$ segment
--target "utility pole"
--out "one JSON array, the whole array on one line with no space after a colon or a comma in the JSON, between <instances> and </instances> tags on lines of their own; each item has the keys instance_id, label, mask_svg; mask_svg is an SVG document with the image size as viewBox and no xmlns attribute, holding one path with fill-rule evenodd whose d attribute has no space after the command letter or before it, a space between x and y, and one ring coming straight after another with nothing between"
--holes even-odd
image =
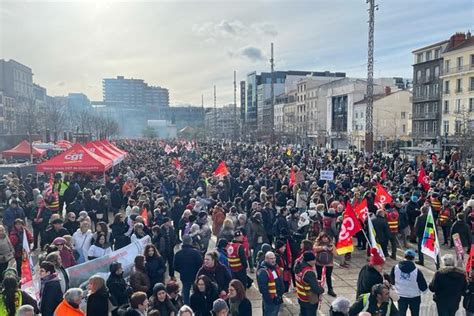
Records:
<instances>
[{"instance_id":1,"label":"utility pole","mask_svg":"<svg viewBox=\"0 0 474 316\"><path fill-rule=\"evenodd\" d=\"M238 134L237 114L237 108L236 101L237 97L236 92L237 91L236 84L236 72L234 69L234 82L233 80L234 88L234 120L233 124L234 128L233 135L235 140L237 140Z\"/></svg>"},{"instance_id":2,"label":"utility pole","mask_svg":"<svg viewBox=\"0 0 474 316\"><path fill-rule=\"evenodd\" d=\"M379 8L375 4L375 0L365 0L369 5L369 18L368 25L369 23L368 36L368 53L367 76L367 96L366 123L365 146L365 151L369 154L373 152L373 89L374 47L374 28L375 10Z\"/></svg>"},{"instance_id":3,"label":"utility pole","mask_svg":"<svg viewBox=\"0 0 474 316\"><path fill-rule=\"evenodd\" d=\"M269 123L270 121L271 134L271 138L270 142L273 144L275 140L274 119L274 56L273 43L271 43L271 56L270 60L271 70L271 103L270 118Z\"/></svg>"},{"instance_id":4,"label":"utility pole","mask_svg":"<svg viewBox=\"0 0 474 316\"><path fill-rule=\"evenodd\" d=\"M216 137L217 133L217 114L216 97L216 85L214 85L214 137Z\"/></svg>"}]
</instances>

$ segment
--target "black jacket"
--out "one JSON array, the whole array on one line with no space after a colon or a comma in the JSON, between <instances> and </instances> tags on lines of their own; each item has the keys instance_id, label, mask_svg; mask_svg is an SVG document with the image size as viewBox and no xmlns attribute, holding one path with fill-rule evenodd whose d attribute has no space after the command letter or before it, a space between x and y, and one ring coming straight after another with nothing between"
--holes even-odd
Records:
<instances>
[{"instance_id":1,"label":"black jacket","mask_svg":"<svg viewBox=\"0 0 474 316\"><path fill-rule=\"evenodd\" d=\"M359 273L357 284L357 288L356 297L359 297L361 294L370 293L373 285L383 283L383 278L382 274L378 272L375 268L369 265L364 265L366 266L362 267Z\"/></svg>"},{"instance_id":2,"label":"black jacket","mask_svg":"<svg viewBox=\"0 0 474 316\"><path fill-rule=\"evenodd\" d=\"M190 306L193 311L195 316L208 316L212 315L211 312L213 306L213 302L218 298L217 288L214 286L209 289L206 289L206 294L198 291L194 291L190 298Z\"/></svg>"},{"instance_id":3,"label":"black jacket","mask_svg":"<svg viewBox=\"0 0 474 316\"><path fill-rule=\"evenodd\" d=\"M201 275L205 275L209 277L212 281L216 283L218 287L218 292L223 291L227 292L229 284L232 278L229 272L223 265L218 262L216 262L216 264L213 269L209 269L204 266L201 267L198 272L196 276L197 277Z\"/></svg>"},{"instance_id":4,"label":"black jacket","mask_svg":"<svg viewBox=\"0 0 474 316\"><path fill-rule=\"evenodd\" d=\"M146 268L148 276L150 280L151 287L153 288L153 286L157 283L163 283L164 279L164 274L166 270L166 266L163 257L159 256L149 257L148 255L146 258Z\"/></svg>"},{"instance_id":5,"label":"black jacket","mask_svg":"<svg viewBox=\"0 0 474 316\"><path fill-rule=\"evenodd\" d=\"M376 233L376 238L379 243L384 243L388 242L391 236L391 235L387 220L385 217L380 216L376 216L372 221L373 226Z\"/></svg>"},{"instance_id":6,"label":"black jacket","mask_svg":"<svg viewBox=\"0 0 474 316\"><path fill-rule=\"evenodd\" d=\"M416 218L415 225L415 230L417 238L421 240L423 237L424 232L428 215L426 214L422 214Z\"/></svg>"},{"instance_id":7,"label":"black jacket","mask_svg":"<svg viewBox=\"0 0 474 316\"><path fill-rule=\"evenodd\" d=\"M87 315L107 315L109 311L109 305L108 301L109 297L109 293L106 287L104 286L96 292L88 296L87 301Z\"/></svg>"},{"instance_id":8,"label":"black jacket","mask_svg":"<svg viewBox=\"0 0 474 316\"><path fill-rule=\"evenodd\" d=\"M43 280L41 281L42 285L41 295L40 310L42 316L53 316L56 308L61 302L63 297L63 294L61 290L60 282L56 275L45 281Z\"/></svg>"},{"instance_id":9,"label":"black jacket","mask_svg":"<svg viewBox=\"0 0 474 316\"><path fill-rule=\"evenodd\" d=\"M110 292L112 303L117 306L121 306L128 303L128 292L132 289L130 289L122 275L120 276L116 275L115 273L111 273L107 280L106 285Z\"/></svg>"},{"instance_id":10,"label":"black jacket","mask_svg":"<svg viewBox=\"0 0 474 316\"><path fill-rule=\"evenodd\" d=\"M471 231L469 226L467 225L465 221L461 220L461 221L458 220L452 225L451 230L451 238L454 234L458 233L463 247L470 247L471 243ZM451 240L451 245L449 246L453 247L454 245L454 241L452 237Z\"/></svg>"},{"instance_id":11,"label":"black jacket","mask_svg":"<svg viewBox=\"0 0 474 316\"><path fill-rule=\"evenodd\" d=\"M166 224L162 224L160 228L161 236L162 237L164 242L163 249L160 249L163 253L164 254L175 251L174 250L174 248L176 244L176 233L173 227L174 226L167 227Z\"/></svg>"},{"instance_id":12,"label":"black jacket","mask_svg":"<svg viewBox=\"0 0 474 316\"><path fill-rule=\"evenodd\" d=\"M66 235L69 235L69 233L67 229L63 227L56 231L52 226L48 228L44 234L42 239L41 240L41 248L42 248L47 244L51 244L54 240L54 239L58 237L62 237Z\"/></svg>"},{"instance_id":13,"label":"black jacket","mask_svg":"<svg viewBox=\"0 0 474 316\"><path fill-rule=\"evenodd\" d=\"M174 267L176 271L180 273L180 280L187 282L193 282L200 267L202 266L203 260L201 253L190 245L183 245L181 250L178 251L174 257Z\"/></svg>"},{"instance_id":14,"label":"black jacket","mask_svg":"<svg viewBox=\"0 0 474 316\"><path fill-rule=\"evenodd\" d=\"M244 298L239 304L237 314L235 313L231 313L231 311L229 309L229 315L232 316L252 316L252 306L250 301L248 298ZM226 302L230 309L230 302L228 298L226 301Z\"/></svg>"},{"instance_id":15,"label":"black jacket","mask_svg":"<svg viewBox=\"0 0 474 316\"><path fill-rule=\"evenodd\" d=\"M433 296L433 300L439 304L447 306L459 306L460 300L466 289L467 284L464 271L458 268L454 267L446 267L437 271L429 285L430 291L434 293Z\"/></svg>"},{"instance_id":16,"label":"black jacket","mask_svg":"<svg viewBox=\"0 0 474 316\"><path fill-rule=\"evenodd\" d=\"M114 246L114 250L117 250L126 246L131 243L130 239L131 238L125 234L127 233L129 228L128 224L124 222L119 222L121 223L114 223L110 225L111 231L111 242Z\"/></svg>"}]
</instances>

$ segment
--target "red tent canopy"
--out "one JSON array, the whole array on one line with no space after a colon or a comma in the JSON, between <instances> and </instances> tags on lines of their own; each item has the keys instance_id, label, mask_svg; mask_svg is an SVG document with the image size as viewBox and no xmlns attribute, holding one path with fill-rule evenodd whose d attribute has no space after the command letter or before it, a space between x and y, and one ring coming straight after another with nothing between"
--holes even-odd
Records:
<instances>
[{"instance_id":1,"label":"red tent canopy","mask_svg":"<svg viewBox=\"0 0 474 316\"><path fill-rule=\"evenodd\" d=\"M113 161L113 164L116 165L120 162L120 157L118 157L115 155L99 147L92 142L90 142L85 145L85 146L88 150L97 155L103 158L109 159L109 160Z\"/></svg>"},{"instance_id":2,"label":"red tent canopy","mask_svg":"<svg viewBox=\"0 0 474 316\"><path fill-rule=\"evenodd\" d=\"M122 150L107 140L102 140L101 142L105 145L110 147L116 151L123 154L125 157L127 154L127 152L123 150Z\"/></svg>"},{"instance_id":3,"label":"red tent canopy","mask_svg":"<svg viewBox=\"0 0 474 316\"><path fill-rule=\"evenodd\" d=\"M123 161L125 154L122 153L106 145L99 141L94 141L93 144L104 151L105 151L113 155L119 159L119 162Z\"/></svg>"},{"instance_id":4,"label":"red tent canopy","mask_svg":"<svg viewBox=\"0 0 474 316\"><path fill-rule=\"evenodd\" d=\"M43 155L46 151L46 150L34 148L30 144L27 140L23 140L23 141L18 144L18 145L11 149L3 151L2 154L5 157L29 157L31 152L32 153L34 157L39 157Z\"/></svg>"},{"instance_id":5,"label":"red tent canopy","mask_svg":"<svg viewBox=\"0 0 474 316\"><path fill-rule=\"evenodd\" d=\"M80 144L76 143L69 149L47 161L44 162L36 166L37 172L103 172L112 167L112 161L101 157L91 152L86 148Z\"/></svg>"},{"instance_id":6,"label":"red tent canopy","mask_svg":"<svg viewBox=\"0 0 474 316\"><path fill-rule=\"evenodd\" d=\"M56 142L56 146L60 147L64 149L68 149L72 147L73 143L70 142L66 140L60 140Z\"/></svg>"}]
</instances>

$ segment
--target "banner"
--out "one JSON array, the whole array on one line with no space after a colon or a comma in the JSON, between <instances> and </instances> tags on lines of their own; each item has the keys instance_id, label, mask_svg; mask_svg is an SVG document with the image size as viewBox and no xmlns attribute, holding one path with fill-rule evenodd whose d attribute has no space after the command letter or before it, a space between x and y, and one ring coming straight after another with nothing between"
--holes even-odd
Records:
<instances>
[{"instance_id":1,"label":"banner","mask_svg":"<svg viewBox=\"0 0 474 316\"><path fill-rule=\"evenodd\" d=\"M354 210L358 218L363 222L365 222L366 221L368 217L368 213L367 200L364 198L361 203L356 204Z\"/></svg>"},{"instance_id":2,"label":"banner","mask_svg":"<svg viewBox=\"0 0 474 316\"><path fill-rule=\"evenodd\" d=\"M382 209L384 205L384 204L388 204L392 202L392 198L390 195L384 188L380 183L377 183L376 188L376 193L374 203L379 209Z\"/></svg>"},{"instance_id":3,"label":"banner","mask_svg":"<svg viewBox=\"0 0 474 316\"><path fill-rule=\"evenodd\" d=\"M70 282L70 288L74 287L78 287L89 279L93 275L97 273L109 273L109 267L112 262L116 261L122 264L122 267L124 271L124 276L128 275L134 264L135 257L143 253L144 247L152 242L150 236L146 236L135 242L102 257L74 266L67 268L66 270L68 274Z\"/></svg>"},{"instance_id":4,"label":"banner","mask_svg":"<svg viewBox=\"0 0 474 316\"><path fill-rule=\"evenodd\" d=\"M352 237L358 232L362 229L362 228L349 202L346 202L346 209L344 213L343 221L340 230L338 240L336 244L336 251L338 255L340 255L354 251L353 250L353 244Z\"/></svg>"},{"instance_id":5,"label":"banner","mask_svg":"<svg viewBox=\"0 0 474 316\"><path fill-rule=\"evenodd\" d=\"M216 169L213 174L215 176L225 176L229 175L229 172L227 167L224 161L221 161L221 162Z\"/></svg>"},{"instance_id":6,"label":"banner","mask_svg":"<svg viewBox=\"0 0 474 316\"><path fill-rule=\"evenodd\" d=\"M293 167L291 167L290 174L289 182L289 186L290 188L294 186L296 182L296 176L295 171Z\"/></svg>"},{"instance_id":7,"label":"banner","mask_svg":"<svg viewBox=\"0 0 474 316\"><path fill-rule=\"evenodd\" d=\"M429 178L426 174L425 170L424 170L423 166L420 166L420 169L418 175L418 183L421 184L424 190L427 191L430 189Z\"/></svg>"},{"instance_id":8,"label":"banner","mask_svg":"<svg viewBox=\"0 0 474 316\"><path fill-rule=\"evenodd\" d=\"M421 252L426 255L434 259L436 264L438 261L438 256L440 252L440 249L435 225L431 207L430 206L424 232L421 245Z\"/></svg>"},{"instance_id":9,"label":"banner","mask_svg":"<svg viewBox=\"0 0 474 316\"><path fill-rule=\"evenodd\" d=\"M469 257L466 264L466 270L468 274L468 276L473 266L474 260L474 243L472 243L471 246L470 250Z\"/></svg>"},{"instance_id":10,"label":"banner","mask_svg":"<svg viewBox=\"0 0 474 316\"><path fill-rule=\"evenodd\" d=\"M452 236L455 247L457 260L457 266L459 267L463 267L464 263L464 249L461 242L460 237L458 233L456 233L452 235Z\"/></svg>"},{"instance_id":11,"label":"banner","mask_svg":"<svg viewBox=\"0 0 474 316\"><path fill-rule=\"evenodd\" d=\"M332 181L334 178L334 170L321 170L320 175L320 180Z\"/></svg>"},{"instance_id":12,"label":"banner","mask_svg":"<svg viewBox=\"0 0 474 316\"><path fill-rule=\"evenodd\" d=\"M376 242L376 233L372 223L372 221L370 217L368 217L368 225L369 241L371 248L376 248L381 258L382 257L385 261L385 256L382 249L380 244Z\"/></svg>"}]
</instances>

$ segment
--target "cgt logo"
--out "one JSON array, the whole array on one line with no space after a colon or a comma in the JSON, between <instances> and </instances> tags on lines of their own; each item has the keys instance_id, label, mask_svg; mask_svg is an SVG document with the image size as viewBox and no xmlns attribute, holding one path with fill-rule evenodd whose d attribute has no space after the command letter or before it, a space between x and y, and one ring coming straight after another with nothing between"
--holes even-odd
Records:
<instances>
[{"instance_id":1,"label":"cgt logo","mask_svg":"<svg viewBox=\"0 0 474 316\"><path fill-rule=\"evenodd\" d=\"M64 159L69 161L70 162L74 162L79 161L83 159L83 153L73 153L65 155Z\"/></svg>"}]
</instances>

